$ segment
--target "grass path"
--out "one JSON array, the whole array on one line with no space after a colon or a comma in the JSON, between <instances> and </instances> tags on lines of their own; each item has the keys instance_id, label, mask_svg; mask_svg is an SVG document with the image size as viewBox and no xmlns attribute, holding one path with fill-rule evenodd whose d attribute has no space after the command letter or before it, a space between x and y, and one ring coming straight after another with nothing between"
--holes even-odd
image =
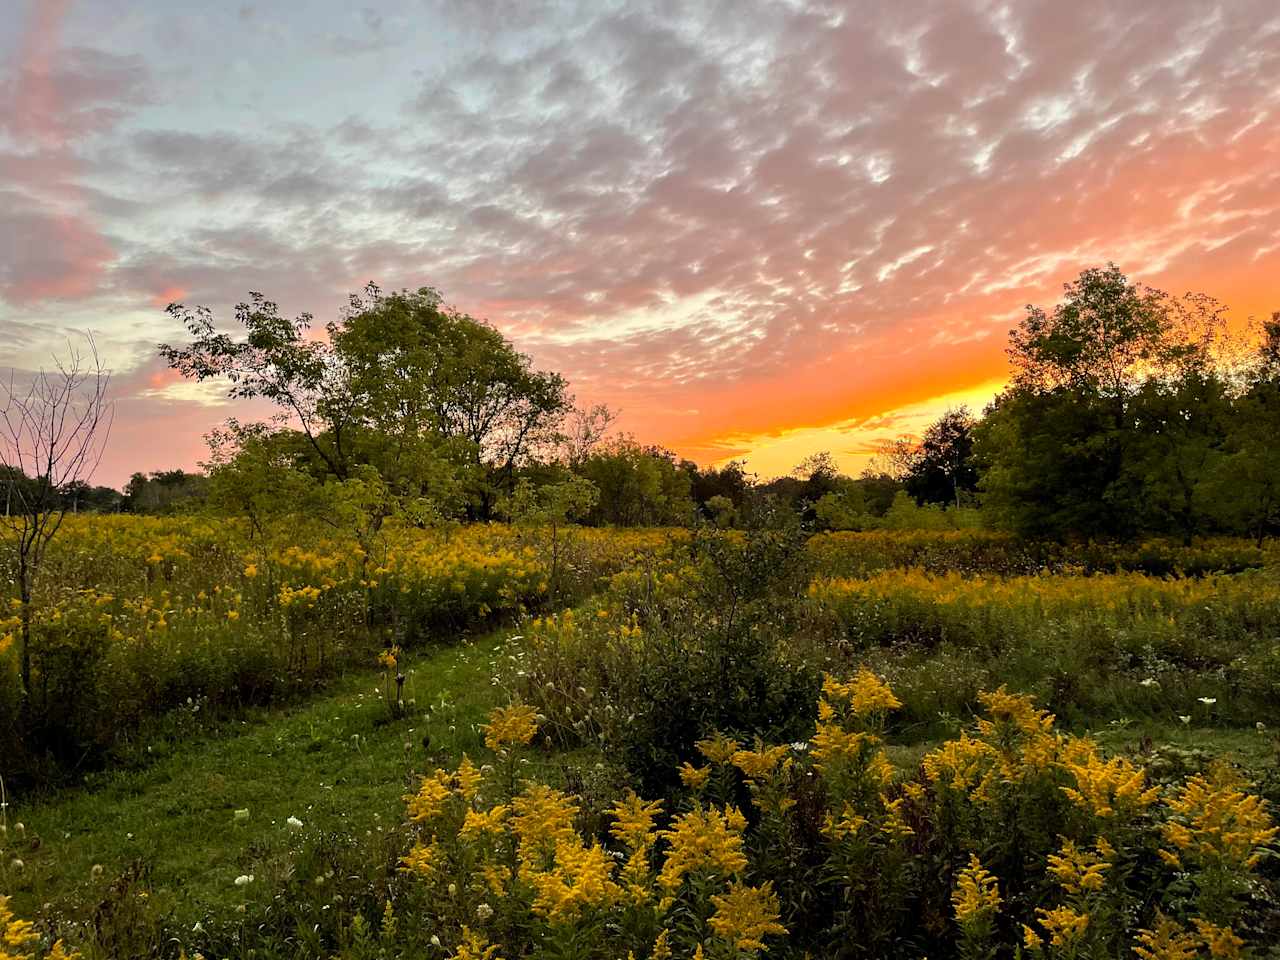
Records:
<instances>
[{"instance_id":1,"label":"grass path","mask_svg":"<svg viewBox=\"0 0 1280 960\"><path fill-rule=\"evenodd\" d=\"M287 822L291 816L304 822L301 830L353 834L392 828L402 820L401 794L417 772L484 748L475 727L499 698L490 681L490 660L505 634L498 632L464 645L425 653L409 664L405 696L417 701L408 718L393 720L376 692L380 675L369 670L346 675L320 697L293 707L264 710L202 742L176 745L172 752L143 769L100 776L92 785L25 806L10 806L8 840L0 839L0 889L11 894L20 915L86 919L111 882L137 861L146 865L149 894L181 920L199 919L211 911L232 907L254 891L235 887L236 876L269 870L299 839ZM248 819L237 820L235 811L248 809ZM14 856L24 861L21 869L10 864Z\"/></svg>"}]
</instances>

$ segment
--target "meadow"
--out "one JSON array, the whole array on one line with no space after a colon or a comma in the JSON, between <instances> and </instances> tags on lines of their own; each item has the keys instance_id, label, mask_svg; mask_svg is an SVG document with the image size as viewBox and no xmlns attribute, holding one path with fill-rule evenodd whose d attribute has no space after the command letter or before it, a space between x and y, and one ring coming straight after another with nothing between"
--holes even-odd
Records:
<instances>
[{"instance_id":1,"label":"meadow","mask_svg":"<svg viewBox=\"0 0 1280 960\"><path fill-rule=\"evenodd\" d=\"M0 956L456 958L541 957L1219 957L1280 955L1280 871L1271 808L1280 798L1280 568L1273 547L1224 538L1181 544L1047 546L981 530L808 534L788 522L742 531L473 525L424 529L392 523L368 547L320 526L266 539L235 523L194 518L70 517L44 567L32 632L34 737L4 741L0 855ZM16 616L0 623L0 737L17 729Z\"/></svg>"}]
</instances>

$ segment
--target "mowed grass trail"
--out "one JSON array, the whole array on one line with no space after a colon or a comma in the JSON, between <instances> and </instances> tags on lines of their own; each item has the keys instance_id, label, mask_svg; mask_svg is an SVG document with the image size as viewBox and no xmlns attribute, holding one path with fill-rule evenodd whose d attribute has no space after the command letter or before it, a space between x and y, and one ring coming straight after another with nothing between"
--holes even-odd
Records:
<instances>
[{"instance_id":1,"label":"mowed grass trail","mask_svg":"<svg viewBox=\"0 0 1280 960\"><path fill-rule=\"evenodd\" d=\"M506 634L498 631L466 644L413 656L404 666L409 675L404 695L416 701L407 718L394 719L376 692L382 675L374 671L356 672L336 682L321 698L293 707L261 711L216 733L215 737L173 746L172 753L142 769L102 775L89 786L25 805L10 797L9 830L0 882L22 916L50 915L85 920L113 882L136 865L144 869L146 894L178 919L192 922L211 912L222 912L270 888L264 881L237 887L236 877L253 874L259 882L288 860L288 852L316 831L354 837L390 829L403 820L402 794L420 773L459 758L464 751L478 757L485 751L477 726L501 696L490 682L490 661Z\"/></svg>"}]
</instances>

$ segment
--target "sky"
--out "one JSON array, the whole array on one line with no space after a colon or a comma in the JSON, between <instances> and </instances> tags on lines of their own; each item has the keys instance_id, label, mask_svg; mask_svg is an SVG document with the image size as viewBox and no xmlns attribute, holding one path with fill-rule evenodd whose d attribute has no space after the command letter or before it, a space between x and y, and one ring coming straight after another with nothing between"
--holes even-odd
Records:
<instances>
[{"instance_id":1,"label":"sky","mask_svg":"<svg viewBox=\"0 0 1280 960\"><path fill-rule=\"evenodd\" d=\"M35 369L88 330L114 374L115 426L97 481L119 485L134 471L194 466L205 450L202 435L228 417L261 413L227 403L217 391L177 382L155 351L183 334L162 309L171 301L207 305L229 325L233 305L255 290L322 324L370 279L387 288L434 286L456 307L493 323L540 367L564 373L579 401L620 409L619 428L706 464L742 457L760 476L775 476L820 449L856 473L879 442L919 430L950 405L983 406L1007 376L1006 337L1029 303L1051 305L1080 269L1114 260L1131 277L1171 292L1206 291L1229 305L1236 319L1280 309L1280 5L1273 0L937 0L933 2L402 0L361 6L337 0L0 0L0 368Z\"/></svg>"}]
</instances>

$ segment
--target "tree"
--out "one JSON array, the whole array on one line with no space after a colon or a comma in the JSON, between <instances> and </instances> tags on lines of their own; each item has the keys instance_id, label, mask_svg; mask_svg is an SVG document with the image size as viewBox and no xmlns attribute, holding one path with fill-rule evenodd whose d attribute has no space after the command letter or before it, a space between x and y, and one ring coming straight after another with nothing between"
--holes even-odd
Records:
<instances>
[{"instance_id":1,"label":"tree","mask_svg":"<svg viewBox=\"0 0 1280 960\"><path fill-rule=\"evenodd\" d=\"M314 318L305 312L292 321L280 316L278 304L253 291L249 300L235 306L235 321L245 330L243 340L216 331L211 310L200 305L192 309L172 302L165 312L182 323L194 340L183 349L162 343L158 350L169 366L185 377L201 382L220 377L229 381L228 397L235 399L266 399L293 417L310 447L332 475L342 480L350 471L348 440L356 414L348 376L329 345L306 337Z\"/></svg>"},{"instance_id":2,"label":"tree","mask_svg":"<svg viewBox=\"0 0 1280 960\"><path fill-rule=\"evenodd\" d=\"M1245 390L1235 402L1227 425L1224 454L1218 463L1211 485L1211 510L1223 524L1250 533L1260 546L1267 534L1280 531L1280 351L1280 311L1262 324L1259 346L1246 376Z\"/></svg>"},{"instance_id":3,"label":"tree","mask_svg":"<svg viewBox=\"0 0 1280 960\"><path fill-rule=\"evenodd\" d=\"M974 420L965 406L955 409L949 409L927 428L910 462L904 479L906 491L914 497L918 503L952 503L959 509L962 493L974 493L977 485L977 471L972 458Z\"/></svg>"},{"instance_id":4,"label":"tree","mask_svg":"<svg viewBox=\"0 0 1280 960\"><path fill-rule=\"evenodd\" d=\"M4 483L6 510L0 529L16 577L20 607L20 670L22 713L27 718L31 693L32 651L31 626L34 588L48 547L60 528L68 510L64 490L88 481L99 463L110 430L113 410L107 396L110 374L103 367L92 338L87 336L84 351L69 343L66 359L56 359L53 371L40 370L25 382L19 382L12 370L8 382L0 385L3 401L0 420L0 483Z\"/></svg>"},{"instance_id":5,"label":"tree","mask_svg":"<svg viewBox=\"0 0 1280 960\"><path fill-rule=\"evenodd\" d=\"M358 409L373 433L393 439L397 460L408 446L428 436L461 443L453 449L469 452L471 466L487 474L488 484L479 484L480 515L488 517L496 490L511 489L515 470L535 448L553 445L560 439L558 428L572 406L565 381L559 374L534 370L530 358L520 353L493 327L443 305L440 293L430 288L386 294L370 283L362 296L352 296L343 320L329 328L335 356L348 375L347 385ZM588 428L608 427L609 416L598 412L588 415Z\"/></svg>"},{"instance_id":6,"label":"tree","mask_svg":"<svg viewBox=\"0 0 1280 960\"><path fill-rule=\"evenodd\" d=\"M256 292L236 309L236 320L245 332L241 339L216 331L208 309L170 305L169 314L182 321L194 340L184 347L161 345L161 353L173 368L196 381L225 376L231 397L261 397L277 405L298 428L318 476L349 480L357 466L374 466L397 495L417 499L449 462L470 482L478 515L487 517L498 489L511 488L515 470L537 447L557 442L559 424L571 405L563 378L537 370L495 328L443 305L440 293L430 288L386 294L370 283L361 294L351 296L340 318L326 325L327 342L309 337L312 318L306 313L291 321L282 318L277 305Z\"/></svg>"},{"instance_id":7,"label":"tree","mask_svg":"<svg viewBox=\"0 0 1280 960\"><path fill-rule=\"evenodd\" d=\"M596 447L580 466L578 474L591 482L599 492L599 501L588 517L591 523L603 525L650 526L688 523L692 509L689 475L677 466L674 455L658 447L642 445L630 437L617 437Z\"/></svg>"},{"instance_id":8,"label":"tree","mask_svg":"<svg viewBox=\"0 0 1280 960\"><path fill-rule=\"evenodd\" d=\"M569 414L567 427L563 440L563 460L570 470L576 470L586 458L605 438L618 417L617 413L604 404L598 404L589 408L574 408Z\"/></svg>"},{"instance_id":9,"label":"tree","mask_svg":"<svg viewBox=\"0 0 1280 960\"><path fill-rule=\"evenodd\" d=\"M1020 326L1011 332L1012 380L974 432L974 450L981 469L984 505L1005 523L1028 536L1132 536L1157 521L1193 529L1197 487L1210 459L1204 450L1198 455L1182 445L1188 432L1176 417L1196 419L1192 433L1205 425L1194 398L1212 396L1215 370L1211 351L1222 311L1208 298L1189 295L1178 299L1129 281L1114 264L1086 270L1065 287L1063 300L1050 311L1030 305ZM1151 496L1158 485L1165 509L1153 511Z\"/></svg>"},{"instance_id":10,"label":"tree","mask_svg":"<svg viewBox=\"0 0 1280 960\"><path fill-rule=\"evenodd\" d=\"M141 514L171 513L195 507L202 502L207 492L208 480L205 476L180 469L153 472L148 475L139 472L132 475L126 486L122 506L129 512Z\"/></svg>"},{"instance_id":11,"label":"tree","mask_svg":"<svg viewBox=\"0 0 1280 960\"><path fill-rule=\"evenodd\" d=\"M711 507L711 501L717 498L727 501L733 509L734 519L740 513L752 490L753 477L746 472L745 464L735 459L718 468L710 467L701 470L694 464L689 464L690 494L695 503L701 506L705 514L714 519L725 514L723 507Z\"/></svg>"},{"instance_id":12,"label":"tree","mask_svg":"<svg viewBox=\"0 0 1280 960\"><path fill-rule=\"evenodd\" d=\"M507 513L514 524L549 531L550 579L555 595L559 594L561 562L561 530L566 525L586 518L599 499L599 492L591 482L581 477L570 475L561 481L536 486L526 478L519 479L507 506Z\"/></svg>"}]
</instances>

